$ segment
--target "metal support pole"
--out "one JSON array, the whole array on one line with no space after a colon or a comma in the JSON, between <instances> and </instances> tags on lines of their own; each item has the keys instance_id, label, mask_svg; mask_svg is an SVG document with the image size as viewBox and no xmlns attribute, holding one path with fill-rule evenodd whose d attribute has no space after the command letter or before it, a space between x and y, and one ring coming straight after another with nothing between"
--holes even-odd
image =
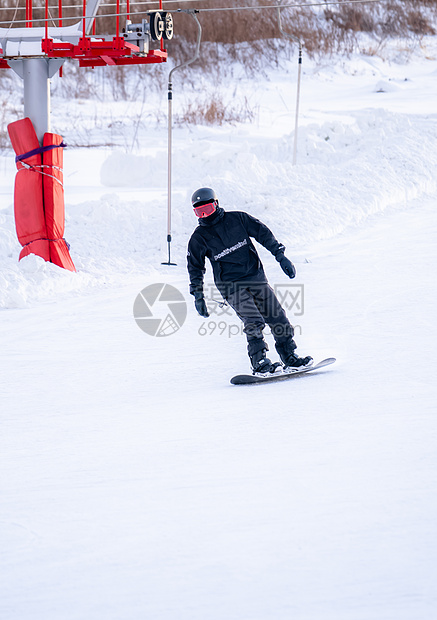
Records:
<instances>
[{"instance_id":1,"label":"metal support pole","mask_svg":"<svg viewBox=\"0 0 437 620\"><path fill-rule=\"evenodd\" d=\"M296 165L297 155L298 124L299 114L300 95L301 83L302 59L302 53L303 45L301 40L293 34L285 32L282 25L281 14L281 7L279 6L277 7L278 14L279 28L281 33L287 38L294 41L299 44L298 67L297 94L296 101L295 129L294 139L293 154L293 165ZM279 0L279 4L281 4L282 0Z\"/></svg>"},{"instance_id":2,"label":"metal support pole","mask_svg":"<svg viewBox=\"0 0 437 620\"><path fill-rule=\"evenodd\" d=\"M170 265L177 265L171 261L171 243L172 239L171 230L171 200L172 178L172 106L173 94L172 75L177 70L190 65L198 59L199 55L202 30L201 25L197 17L198 10L194 9L180 10L178 12L185 12L192 16L197 25L198 33L195 54L191 59L175 67L170 71L168 81L168 176L167 199L167 232L168 254L168 261L161 264Z\"/></svg>"},{"instance_id":3,"label":"metal support pole","mask_svg":"<svg viewBox=\"0 0 437 620\"><path fill-rule=\"evenodd\" d=\"M25 117L29 117L33 124L37 137L41 144L45 133L50 131L50 87L48 71L48 62L44 59L23 59L24 106L24 113Z\"/></svg>"},{"instance_id":4,"label":"metal support pole","mask_svg":"<svg viewBox=\"0 0 437 620\"><path fill-rule=\"evenodd\" d=\"M10 66L23 80L24 92L24 116L30 118L35 129L37 137L41 144L45 133L50 131L50 79L59 69L63 65L64 59L25 58L24 59L8 61Z\"/></svg>"}]
</instances>

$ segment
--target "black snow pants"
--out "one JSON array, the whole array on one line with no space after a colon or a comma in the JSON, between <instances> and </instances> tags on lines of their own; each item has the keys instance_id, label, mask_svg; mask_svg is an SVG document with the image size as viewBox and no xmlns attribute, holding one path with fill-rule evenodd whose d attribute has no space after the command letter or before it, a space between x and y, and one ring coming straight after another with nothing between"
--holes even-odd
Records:
<instances>
[{"instance_id":1,"label":"black snow pants","mask_svg":"<svg viewBox=\"0 0 437 620\"><path fill-rule=\"evenodd\" d=\"M297 348L293 339L294 330L274 292L266 280L250 282L241 282L235 285L232 290L226 297L227 301L244 324L243 330L246 334L248 345L248 353L250 357L264 349L269 350L263 336L263 330L266 324L270 327L278 353L283 360Z\"/></svg>"}]
</instances>

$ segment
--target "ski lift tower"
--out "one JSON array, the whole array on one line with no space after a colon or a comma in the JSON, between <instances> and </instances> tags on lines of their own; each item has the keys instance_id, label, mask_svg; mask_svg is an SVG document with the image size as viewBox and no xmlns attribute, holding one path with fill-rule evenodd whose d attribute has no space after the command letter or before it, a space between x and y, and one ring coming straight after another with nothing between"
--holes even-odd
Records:
<instances>
[{"instance_id":1,"label":"ski lift tower","mask_svg":"<svg viewBox=\"0 0 437 620\"><path fill-rule=\"evenodd\" d=\"M11 68L24 82L24 119L9 124L8 129L16 155L17 173L15 181L15 219L18 238L23 247L19 259L32 253L71 271L75 270L69 254L69 247L64 238L64 210L62 149L65 145L60 135L50 133L50 80L61 68L66 59L77 59L81 67L114 66L160 63L167 61L167 52L164 48L164 41L173 37L173 21L171 13L162 11L162 0L156 1L156 10L149 10L141 19L135 14L136 24L130 18L131 0L124 0L121 13L121 0L111 0L110 7L116 7L109 17L115 20L115 35L96 36L96 21L102 0L77 0L78 6L68 5L68 12L75 10L77 17L63 17L62 0L58 0L57 16L52 16L57 7L49 6L49 0L22 0L21 12L25 11L25 20L15 21L6 28L0 27L0 68ZM121 19L125 22L121 30ZM40 16L34 20L37 11ZM65 21L73 22L64 26Z\"/></svg>"},{"instance_id":2,"label":"ski lift tower","mask_svg":"<svg viewBox=\"0 0 437 620\"><path fill-rule=\"evenodd\" d=\"M173 21L171 13L162 12L162 0L157 1L157 10L148 12L138 23L132 23L130 16L130 0L126 0L121 14L121 0L115 0L116 11L112 15L115 19L115 34L111 36L95 36L96 15L103 0L85 0L77 6L80 17L67 19L76 22L65 26L61 0L58 5L57 26L48 26L56 20L52 15L53 7L45 0L44 7L38 7L40 11L44 8L44 18L36 21L45 23L43 27L35 27L33 0L25 0L25 19L8 28L0 28L0 68L12 68L24 81L24 115L32 121L39 141L50 126L49 81L60 69L67 58L78 60L81 67L112 66L159 63L167 61L167 53L164 47L164 41L173 38ZM161 42L159 49L151 49L151 41ZM122 17L125 24L120 30ZM68 8L70 12L73 6L69 4Z\"/></svg>"}]
</instances>

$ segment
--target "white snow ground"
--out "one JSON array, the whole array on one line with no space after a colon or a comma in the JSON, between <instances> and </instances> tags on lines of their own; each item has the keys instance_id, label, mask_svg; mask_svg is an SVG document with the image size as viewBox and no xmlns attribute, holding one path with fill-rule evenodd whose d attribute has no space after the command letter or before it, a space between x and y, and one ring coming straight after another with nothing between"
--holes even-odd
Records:
<instances>
[{"instance_id":1,"label":"white snow ground","mask_svg":"<svg viewBox=\"0 0 437 620\"><path fill-rule=\"evenodd\" d=\"M66 235L79 273L70 274L31 256L17 264L19 245L15 237L12 207L13 153L2 153L0 181L1 432L0 615L3 620L401 620L433 620L437 617L436 572L436 330L435 317L437 114L436 43L431 39L406 62L363 56L331 67L305 62L297 167L291 167L295 82L295 62L273 72L262 86L244 78L227 84L232 97L247 96L258 112L256 123L214 128L175 128L172 256L178 267L161 266L166 257L166 127L142 127L138 148L72 149L65 151ZM246 388L229 385L230 375L249 369L244 340L234 316L215 310L207 323L197 316L187 290L184 249L195 223L188 200L195 187L211 184L218 190L224 208L244 208L270 225L299 271L291 284L270 256L260 249L271 283L297 295L304 284L303 306L289 306L289 316L297 326L299 350L318 359L334 355L338 363L322 372L281 383ZM133 303L140 290L154 283L169 283L184 293L189 313L181 329L162 339L141 332L133 318ZM54 118L65 123L75 102L54 100ZM152 307L159 318L167 312L167 304ZM113 116L121 105L101 107ZM164 105L155 94L150 105ZM133 131L125 117L123 131ZM183 97L193 96L187 85Z\"/></svg>"}]
</instances>

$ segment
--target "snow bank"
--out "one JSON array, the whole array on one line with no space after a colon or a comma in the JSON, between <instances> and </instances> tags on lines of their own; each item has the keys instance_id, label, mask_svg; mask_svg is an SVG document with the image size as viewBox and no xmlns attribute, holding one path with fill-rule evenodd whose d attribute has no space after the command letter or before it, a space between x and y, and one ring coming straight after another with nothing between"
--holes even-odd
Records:
<instances>
[{"instance_id":1,"label":"snow bank","mask_svg":"<svg viewBox=\"0 0 437 620\"><path fill-rule=\"evenodd\" d=\"M0 248L2 269L0 273L0 308L25 308L44 301L53 301L71 294L75 295L93 290L97 287L110 287L125 283L132 274L153 272L153 268L145 259L159 247L153 240L153 214L150 219L145 205L137 202L123 203L115 193L103 197L98 201L91 201L76 205L66 220L66 238L74 247L72 254L78 273L73 273L62 269L34 255L30 255L18 262L18 255L21 247L15 237L12 209L0 215ZM143 249L148 246L147 254Z\"/></svg>"},{"instance_id":2,"label":"snow bank","mask_svg":"<svg viewBox=\"0 0 437 620\"><path fill-rule=\"evenodd\" d=\"M271 140L255 145L238 137L231 143L218 145L213 136L198 143L198 136L187 141L174 157L174 185L187 188L186 200L173 205L183 227L177 230L177 236L187 238L194 222L186 215L189 211L189 197L197 185L212 184L220 194L222 207L234 209L244 209L269 222L292 247L335 235L349 226L357 225L367 217L395 205L404 205L409 201L436 190L435 169L437 162L435 146L437 131L435 123L401 114L391 113L382 109L359 112L346 122L335 121L321 125L311 124L299 129L299 165L291 165L294 135L290 134L279 140ZM161 182L166 169L161 152L156 158L127 155L118 152L111 155L102 166L102 182L109 186L149 186L155 169Z\"/></svg>"},{"instance_id":3,"label":"snow bank","mask_svg":"<svg viewBox=\"0 0 437 620\"><path fill-rule=\"evenodd\" d=\"M307 126L300 133L298 148L302 164L294 167L280 161L281 149L287 160L291 161L292 139L287 137L281 145L275 145L270 155L265 149L258 149L254 168L264 169L264 178L258 177L256 192L261 195L259 206L269 210L269 219L280 227L290 242L300 244L319 239L328 238L362 222L369 215L382 212L393 205L404 206L411 200L436 191L435 167L437 162L435 143L437 131L435 123L425 124L423 120L379 110L359 113L352 124L333 122L328 124ZM246 179L251 173L242 163L240 176ZM263 195L263 183L274 188L270 195Z\"/></svg>"},{"instance_id":4,"label":"snow bank","mask_svg":"<svg viewBox=\"0 0 437 620\"><path fill-rule=\"evenodd\" d=\"M247 210L267 223L293 255L305 245L319 239L326 239L362 222L369 216L395 206L403 207L409 201L436 190L437 153L435 149L437 128L433 120L380 110L363 110L345 120L305 126L299 130L299 164L292 166L293 135L253 143L247 139L244 128L236 129L232 142L218 142L216 133L201 128L186 138L174 158L174 186L182 189L173 200L174 251L184 257L186 243L195 223L191 213L189 198L195 186L212 185L216 189L225 208ZM0 308L22 307L57 296L123 281L128 275L146 273L164 258L165 206L163 199L150 201L147 190L151 187L165 187L166 171L163 152L148 157L114 152L102 163L101 182L109 188L116 187L118 191L105 193L97 200L84 202L67 208L66 237L72 247L72 255L79 272L72 275L32 257L17 264L19 246L15 236L12 209L4 210L0 216L0 256L4 266L1 277ZM143 200L131 201L118 195L121 188L145 188ZM83 157L91 157L87 150Z\"/></svg>"}]
</instances>

